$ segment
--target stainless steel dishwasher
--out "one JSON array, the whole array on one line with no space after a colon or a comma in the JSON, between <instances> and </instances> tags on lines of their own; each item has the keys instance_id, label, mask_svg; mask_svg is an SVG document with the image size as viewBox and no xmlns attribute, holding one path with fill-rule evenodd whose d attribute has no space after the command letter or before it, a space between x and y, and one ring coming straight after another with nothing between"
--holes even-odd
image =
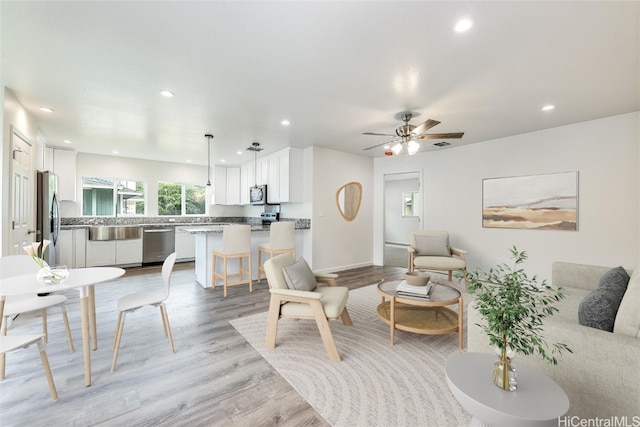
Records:
<instances>
[{"instance_id":1,"label":"stainless steel dishwasher","mask_svg":"<svg viewBox=\"0 0 640 427\"><path fill-rule=\"evenodd\" d=\"M143 226L143 264L162 263L168 255L175 251L175 226L166 226Z\"/></svg>"}]
</instances>

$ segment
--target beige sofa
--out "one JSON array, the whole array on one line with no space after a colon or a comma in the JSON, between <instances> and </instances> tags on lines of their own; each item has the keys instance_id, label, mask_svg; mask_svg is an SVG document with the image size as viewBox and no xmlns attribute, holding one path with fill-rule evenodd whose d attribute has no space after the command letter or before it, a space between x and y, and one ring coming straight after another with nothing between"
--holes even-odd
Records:
<instances>
[{"instance_id":1,"label":"beige sofa","mask_svg":"<svg viewBox=\"0 0 640 427\"><path fill-rule=\"evenodd\" d=\"M600 277L611 267L603 267L557 262L552 266L552 285L562 284L568 296L558 304L559 312L545 320L545 336L547 343L564 342L572 349L574 353L564 353L558 357L559 363L555 366L543 360L539 355L527 356L517 355L514 361L515 368L520 362L541 369L564 389L570 400L570 409L567 415L583 418L609 418L619 416L627 416L630 423L633 417L640 417L640 338L609 332L578 325L578 307L583 298L593 289L597 288ZM468 325L468 352L493 352L487 336L477 324L483 320L470 302L467 319ZM634 302L636 311L640 310L640 301ZM637 279L638 271L634 277L629 270L632 280Z\"/></svg>"}]
</instances>

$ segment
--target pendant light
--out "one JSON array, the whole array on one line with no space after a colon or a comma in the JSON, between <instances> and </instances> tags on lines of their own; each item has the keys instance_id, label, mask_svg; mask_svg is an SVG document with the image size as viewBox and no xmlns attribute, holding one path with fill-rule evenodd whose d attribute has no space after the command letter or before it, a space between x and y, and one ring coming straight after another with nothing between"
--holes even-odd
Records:
<instances>
[{"instance_id":1,"label":"pendant light","mask_svg":"<svg viewBox=\"0 0 640 427\"><path fill-rule=\"evenodd\" d=\"M208 140L207 144L208 146L207 169L208 174L207 177L208 177L206 185L207 187L211 187L211 168L210 164L211 154L211 140L214 136L211 134L206 134L204 135Z\"/></svg>"},{"instance_id":2,"label":"pendant light","mask_svg":"<svg viewBox=\"0 0 640 427\"><path fill-rule=\"evenodd\" d=\"M258 152L263 150L260 146L260 142L253 142L251 146L246 149L246 150L255 152L254 153L254 187L257 187L257 154Z\"/></svg>"}]
</instances>

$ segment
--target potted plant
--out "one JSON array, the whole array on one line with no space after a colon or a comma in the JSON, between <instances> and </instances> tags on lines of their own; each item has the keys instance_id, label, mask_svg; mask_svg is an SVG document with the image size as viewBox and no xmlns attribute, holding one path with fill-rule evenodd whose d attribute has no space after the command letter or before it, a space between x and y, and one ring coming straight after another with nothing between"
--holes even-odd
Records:
<instances>
[{"instance_id":1,"label":"potted plant","mask_svg":"<svg viewBox=\"0 0 640 427\"><path fill-rule=\"evenodd\" d=\"M519 267L527 258L526 251L519 251L515 246L510 249L513 266L501 264L490 269L488 273L478 270L468 273L470 293L476 295L475 306L486 323L478 324L489 337L491 345L496 346L500 354L495 366L493 378L497 386L505 390L514 391L516 388L515 371L511 365L510 352L526 355L538 353L542 358L555 365L557 361L555 355L571 350L565 343L553 343L549 348L543 336L543 320L557 312L556 303L566 297L561 287L555 288L547 284L545 280L539 282L537 276L530 277Z\"/></svg>"}]
</instances>

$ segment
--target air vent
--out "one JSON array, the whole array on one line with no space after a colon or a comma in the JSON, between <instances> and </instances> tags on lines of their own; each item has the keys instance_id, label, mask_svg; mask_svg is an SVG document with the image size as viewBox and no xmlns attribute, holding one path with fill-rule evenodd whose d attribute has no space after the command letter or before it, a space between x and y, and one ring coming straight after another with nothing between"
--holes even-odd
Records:
<instances>
[{"instance_id":1,"label":"air vent","mask_svg":"<svg viewBox=\"0 0 640 427\"><path fill-rule=\"evenodd\" d=\"M433 145L440 147L443 147L451 145L450 143L443 141L442 142L434 143Z\"/></svg>"}]
</instances>

